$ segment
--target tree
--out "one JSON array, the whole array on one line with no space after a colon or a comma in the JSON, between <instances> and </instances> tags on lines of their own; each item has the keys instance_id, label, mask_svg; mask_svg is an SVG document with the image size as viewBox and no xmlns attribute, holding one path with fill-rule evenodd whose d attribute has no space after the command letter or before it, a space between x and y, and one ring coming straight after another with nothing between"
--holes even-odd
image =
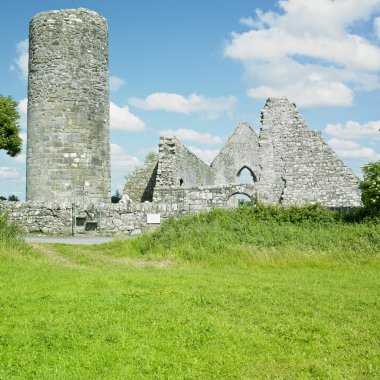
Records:
<instances>
[{"instance_id":1,"label":"tree","mask_svg":"<svg viewBox=\"0 0 380 380\"><path fill-rule=\"evenodd\" d=\"M374 212L380 212L380 161L375 162L371 162L365 165L362 170L363 170L364 178L360 185L362 192L362 198L364 205L369 211Z\"/></svg>"},{"instance_id":2,"label":"tree","mask_svg":"<svg viewBox=\"0 0 380 380\"><path fill-rule=\"evenodd\" d=\"M12 196L11 194L8 198L8 201L15 201L15 202L19 201L19 198L16 196L12 194Z\"/></svg>"},{"instance_id":3,"label":"tree","mask_svg":"<svg viewBox=\"0 0 380 380\"><path fill-rule=\"evenodd\" d=\"M122 197L122 195L117 189L115 193L112 197L111 195L111 203L119 203L119 202Z\"/></svg>"},{"instance_id":4,"label":"tree","mask_svg":"<svg viewBox=\"0 0 380 380\"><path fill-rule=\"evenodd\" d=\"M0 201L5 200L7 200L7 198L3 196L0 196Z\"/></svg>"},{"instance_id":5,"label":"tree","mask_svg":"<svg viewBox=\"0 0 380 380\"><path fill-rule=\"evenodd\" d=\"M146 164L156 159L158 155L153 151L151 151L147 153L145 157L145 164Z\"/></svg>"},{"instance_id":6,"label":"tree","mask_svg":"<svg viewBox=\"0 0 380 380\"><path fill-rule=\"evenodd\" d=\"M19 135L20 131L20 127L18 123L20 116L16 108L18 103L10 97L5 97L0 94L0 149L6 150L6 153L12 157L16 156L21 152L22 144L22 140Z\"/></svg>"}]
</instances>

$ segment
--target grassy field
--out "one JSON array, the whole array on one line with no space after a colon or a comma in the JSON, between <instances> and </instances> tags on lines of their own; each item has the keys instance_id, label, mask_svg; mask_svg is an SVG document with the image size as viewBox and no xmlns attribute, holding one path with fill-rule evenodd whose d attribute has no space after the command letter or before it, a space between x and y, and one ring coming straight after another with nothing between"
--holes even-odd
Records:
<instances>
[{"instance_id":1,"label":"grassy field","mask_svg":"<svg viewBox=\"0 0 380 380\"><path fill-rule=\"evenodd\" d=\"M376 224L350 224L330 219L329 214L291 220L286 216L267 218L266 211L258 216L247 209L234 211L218 211L167 223L157 232L128 241L119 240L96 247L36 244L31 248L15 238L15 232L0 235L0 379L26 378L31 379L141 379L152 378L175 379L291 379L298 378L367 379L380 378L380 226Z\"/></svg>"}]
</instances>

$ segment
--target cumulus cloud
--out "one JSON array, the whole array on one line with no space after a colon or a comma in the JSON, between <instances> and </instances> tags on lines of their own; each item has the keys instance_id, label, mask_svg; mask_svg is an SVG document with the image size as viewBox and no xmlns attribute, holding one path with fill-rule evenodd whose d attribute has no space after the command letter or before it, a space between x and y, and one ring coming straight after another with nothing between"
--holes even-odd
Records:
<instances>
[{"instance_id":1,"label":"cumulus cloud","mask_svg":"<svg viewBox=\"0 0 380 380\"><path fill-rule=\"evenodd\" d=\"M209 119L215 119L220 117L224 113L231 114L236 107L237 99L233 96L212 98L208 98L203 95L199 95L194 93L186 97L180 94L163 92L160 92L149 95L145 99L137 98L128 99L130 104L138 108L149 110L162 110L186 114L196 113L200 113Z\"/></svg>"},{"instance_id":2,"label":"cumulus cloud","mask_svg":"<svg viewBox=\"0 0 380 380\"><path fill-rule=\"evenodd\" d=\"M11 179L18 178L20 177L20 173L14 168L10 167L0 167L0 178L5 179Z\"/></svg>"},{"instance_id":3,"label":"cumulus cloud","mask_svg":"<svg viewBox=\"0 0 380 380\"><path fill-rule=\"evenodd\" d=\"M355 22L362 20L367 21L380 6L380 0L342 1L320 0L316 2L300 0L283 0L278 2L281 13L257 11L255 17L243 17L239 22L252 30L241 33L233 33L224 50L225 56L241 61L244 65L249 88L248 95L255 98L266 98L269 92L272 96L277 94L286 95L302 107L327 106L348 106L352 104L355 90L371 90L380 88L379 72L380 68L380 47L372 43L364 37L353 33L351 28Z\"/></svg>"},{"instance_id":4,"label":"cumulus cloud","mask_svg":"<svg viewBox=\"0 0 380 380\"><path fill-rule=\"evenodd\" d=\"M311 73L311 74L294 84L274 87L266 86L261 86L249 89L247 92L248 97L256 99L265 99L269 97L287 97L298 104L297 106L302 107L325 106L326 102L330 106L348 106L352 104L353 98L353 91L347 86L340 82L329 82L316 73Z\"/></svg>"},{"instance_id":5,"label":"cumulus cloud","mask_svg":"<svg viewBox=\"0 0 380 380\"><path fill-rule=\"evenodd\" d=\"M110 76L109 81L110 89L111 91L115 91L119 90L122 86L123 85L125 84L125 80L119 77L115 76Z\"/></svg>"},{"instance_id":6,"label":"cumulus cloud","mask_svg":"<svg viewBox=\"0 0 380 380\"><path fill-rule=\"evenodd\" d=\"M348 121L344 124L327 124L325 130L328 135L335 137L349 139L353 139L372 138L370 139L380 140L380 120L375 121L371 121L363 124L353 121Z\"/></svg>"},{"instance_id":7,"label":"cumulus cloud","mask_svg":"<svg viewBox=\"0 0 380 380\"><path fill-rule=\"evenodd\" d=\"M354 141L347 140L334 138L327 141L330 146L335 150L340 157L345 158L356 158L375 159L380 159L380 154L377 153L373 148L365 147Z\"/></svg>"},{"instance_id":8,"label":"cumulus cloud","mask_svg":"<svg viewBox=\"0 0 380 380\"><path fill-rule=\"evenodd\" d=\"M188 149L192 152L199 158L203 161L208 164L210 164L219 152L219 150L205 149L201 149L193 146L189 146Z\"/></svg>"},{"instance_id":9,"label":"cumulus cloud","mask_svg":"<svg viewBox=\"0 0 380 380\"><path fill-rule=\"evenodd\" d=\"M145 129L145 123L140 119L136 116L131 113L129 109L128 105L121 107L110 101L110 127L111 129L127 131L141 131Z\"/></svg>"},{"instance_id":10,"label":"cumulus cloud","mask_svg":"<svg viewBox=\"0 0 380 380\"><path fill-rule=\"evenodd\" d=\"M19 74L20 78L26 80L28 76L28 39L24 39L26 40L21 41L16 44L16 53L17 55L15 59L14 58L14 63L10 66L11 70L15 70L19 72Z\"/></svg>"},{"instance_id":11,"label":"cumulus cloud","mask_svg":"<svg viewBox=\"0 0 380 380\"><path fill-rule=\"evenodd\" d=\"M137 157L128 154L128 153L124 148L117 144L113 143L110 144L111 152L111 167L114 168L128 168L135 167L141 164Z\"/></svg>"},{"instance_id":12,"label":"cumulus cloud","mask_svg":"<svg viewBox=\"0 0 380 380\"><path fill-rule=\"evenodd\" d=\"M179 129L175 130L169 129L160 131L160 135L165 136L174 136L178 137L182 141L192 141L207 145L213 145L222 143L223 140L218 136L214 136L208 133L201 133L194 130L186 129Z\"/></svg>"}]
</instances>

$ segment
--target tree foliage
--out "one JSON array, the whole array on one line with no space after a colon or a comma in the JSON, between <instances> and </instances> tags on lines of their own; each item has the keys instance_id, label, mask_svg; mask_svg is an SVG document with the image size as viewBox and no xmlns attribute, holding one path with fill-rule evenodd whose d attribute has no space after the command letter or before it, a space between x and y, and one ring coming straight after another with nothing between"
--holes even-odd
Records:
<instances>
[{"instance_id":1,"label":"tree foliage","mask_svg":"<svg viewBox=\"0 0 380 380\"><path fill-rule=\"evenodd\" d=\"M19 135L20 131L20 127L18 123L20 116L16 108L18 103L10 97L5 97L0 94L0 149L6 150L6 153L12 157L15 156L21 152L22 144L22 140Z\"/></svg>"},{"instance_id":2,"label":"tree foliage","mask_svg":"<svg viewBox=\"0 0 380 380\"><path fill-rule=\"evenodd\" d=\"M380 161L375 162L371 162L367 164L363 167L364 178L362 182L361 181L362 198L364 205L369 211L376 212L380 212Z\"/></svg>"},{"instance_id":3,"label":"tree foliage","mask_svg":"<svg viewBox=\"0 0 380 380\"><path fill-rule=\"evenodd\" d=\"M118 191L120 190L116 190L115 194L111 196L111 203L119 203L120 199L122 198L122 194Z\"/></svg>"},{"instance_id":4,"label":"tree foliage","mask_svg":"<svg viewBox=\"0 0 380 380\"><path fill-rule=\"evenodd\" d=\"M146 164L156 159L158 155L157 154L156 152L152 151L151 151L147 153L145 157L145 164Z\"/></svg>"}]
</instances>

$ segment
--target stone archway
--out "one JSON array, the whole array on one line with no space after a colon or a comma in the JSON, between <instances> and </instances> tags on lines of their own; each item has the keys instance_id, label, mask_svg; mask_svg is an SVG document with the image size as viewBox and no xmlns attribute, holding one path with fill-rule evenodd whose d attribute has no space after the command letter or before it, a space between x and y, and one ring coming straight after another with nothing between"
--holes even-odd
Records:
<instances>
[{"instance_id":1,"label":"stone archway","mask_svg":"<svg viewBox=\"0 0 380 380\"><path fill-rule=\"evenodd\" d=\"M241 205L248 203L253 204L254 202L253 196L245 192L241 191L236 191L231 194L230 194L226 200L226 207L229 208L236 208L240 206Z\"/></svg>"}]
</instances>

